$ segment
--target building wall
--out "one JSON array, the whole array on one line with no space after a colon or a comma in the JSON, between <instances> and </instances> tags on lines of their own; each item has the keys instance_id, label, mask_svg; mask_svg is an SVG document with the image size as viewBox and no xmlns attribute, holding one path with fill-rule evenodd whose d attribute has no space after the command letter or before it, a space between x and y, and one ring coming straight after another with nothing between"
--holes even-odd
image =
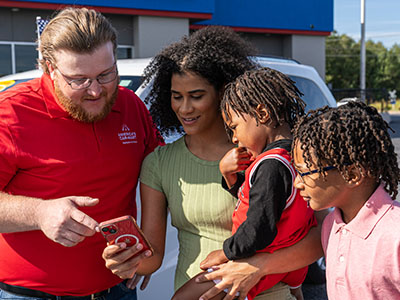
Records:
<instances>
[{"instance_id":1,"label":"building wall","mask_svg":"<svg viewBox=\"0 0 400 300\"><path fill-rule=\"evenodd\" d=\"M250 2L239 0L195 0L191 1L181 0L168 1L162 0L134 0L130 1L120 0L111 1L105 0L66 0L62 2L57 0L7 1L0 1L0 71L0 75L11 72L17 72L35 67L37 55L34 44L37 38L35 22L37 16L48 19L60 5L88 5L93 6L107 17L117 30L120 48L118 52L120 58L141 57L149 57L153 56L169 43L179 40L184 35L189 34L189 30L195 30L206 25L218 25L231 26L245 38L254 44L260 54L286 57L295 59L303 63L314 66L323 78L325 74L325 38L333 29L333 0L309 0L305 1L287 0L278 2L274 1L255 0Z\"/></svg>"},{"instance_id":2,"label":"building wall","mask_svg":"<svg viewBox=\"0 0 400 300\"><path fill-rule=\"evenodd\" d=\"M211 19L199 22L196 24L211 25L224 25L248 29L253 29L297 31L304 31L310 34L321 32L329 32L333 31L333 1L329 0L285 0L277 1L255 0L251 1L235 0L216 0L214 12Z\"/></svg>"},{"instance_id":3,"label":"building wall","mask_svg":"<svg viewBox=\"0 0 400 300\"><path fill-rule=\"evenodd\" d=\"M175 0L171 1L167 0L111 0L48 0L14 0L11 2L20 2L26 4L26 2L41 4L45 4L53 9L57 9L63 5L76 5L117 9L121 9L121 14L125 14L122 12L128 13L128 10L158 11L161 12L173 12L196 13L202 13L213 14L216 0ZM8 2L3 0L2 2Z\"/></svg>"},{"instance_id":4,"label":"building wall","mask_svg":"<svg viewBox=\"0 0 400 300\"><path fill-rule=\"evenodd\" d=\"M317 36L312 36L294 35L290 37L291 47L291 52L290 57L304 64L312 65L318 72L321 77L325 80L325 37Z\"/></svg>"},{"instance_id":5,"label":"building wall","mask_svg":"<svg viewBox=\"0 0 400 300\"><path fill-rule=\"evenodd\" d=\"M130 45L134 46L134 36L133 34L134 30L134 26L133 21L135 16L127 15L126 15L104 14L111 23L118 33L118 43L124 45Z\"/></svg>"},{"instance_id":6,"label":"building wall","mask_svg":"<svg viewBox=\"0 0 400 300\"><path fill-rule=\"evenodd\" d=\"M154 56L163 48L169 44L177 41L183 36L189 34L189 20L181 18L169 18L145 16L135 16L133 22L133 33L135 49L134 57L142 58Z\"/></svg>"},{"instance_id":7,"label":"building wall","mask_svg":"<svg viewBox=\"0 0 400 300\"><path fill-rule=\"evenodd\" d=\"M121 15L104 13L118 32L118 42L120 46L118 53L118 57L123 58L148 57L154 56L164 47L170 43L178 40L184 35L189 35L189 18L183 18L126 15ZM38 55L36 50L37 46L36 43L37 37L35 21L37 16L48 19L52 16L53 11L33 9L0 7L0 44L0 76L32 69L36 68Z\"/></svg>"},{"instance_id":8,"label":"building wall","mask_svg":"<svg viewBox=\"0 0 400 300\"><path fill-rule=\"evenodd\" d=\"M281 35L265 33L241 33L242 37L254 45L258 52L260 54L276 56L283 56L284 45L283 44L284 37Z\"/></svg>"},{"instance_id":9,"label":"building wall","mask_svg":"<svg viewBox=\"0 0 400 300\"><path fill-rule=\"evenodd\" d=\"M33 11L19 8L0 8L0 76L15 72L19 72L35 68L38 55L36 49L37 47L36 42L37 38L35 21L37 15L48 15L50 11L38 10Z\"/></svg>"},{"instance_id":10,"label":"building wall","mask_svg":"<svg viewBox=\"0 0 400 300\"><path fill-rule=\"evenodd\" d=\"M260 33L242 33L241 36L254 45L260 55L277 56L294 59L301 63L313 66L322 78L325 78L325 36L288 35Z\"/></svg>"},{"instance_id":11,"label":"building wall","mask_svg":"<svg viewBox=\"0 0 400 300\"><path fill-rule=\"evenodd\" d=\"M35 24L36 16L37 15L49 16L49 11L39 10L32 10L17 8L0 8L0 41L10 41L31 42L35 42L37 37Z\"/></svg>"}]
</instances>

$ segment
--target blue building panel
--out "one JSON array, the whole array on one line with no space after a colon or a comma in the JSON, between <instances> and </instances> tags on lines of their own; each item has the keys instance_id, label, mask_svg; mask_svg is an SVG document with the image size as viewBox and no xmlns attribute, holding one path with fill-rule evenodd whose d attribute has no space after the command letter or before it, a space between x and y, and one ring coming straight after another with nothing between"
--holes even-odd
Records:
<instances>
[{"instance_id":1,"label":"blue building panel","mask_svg":"<svg viewBox=\"0 0 400 300\"><path fill-rule=\"evenodd\" d=\"M196 13L203 13L210 14L214 13L215 2L216 0L176 0L172 1L158 0L131 0L129 1L123 0L65 0L61 1L57 0L28 0L31 2L56 4L65 5L77 5L81 6L104 7L117 8L138 9L145 10L170 11ZM21 2L28 2L29 1L14 0Z\"/></svg>"},{"instance_id":2,"label":"blue building panel","mask_svg":"<svg viewBox=\"0 0 400 300\"><path fill-rule=\"evenodd\" d=\"M120 10L114 13L121 13L121 10L130 10L129 14L151 13L152 15L184 17L202 19L193 25L222 25L245 29L248 31L266 30L297 31L308 33L316 32L329 33L333 31L333 10L334 0L242 0L138 0L61 0L33 0L27 1L15 0L9 2L34 3L41 4L41 9L46 3L50 6L63 5L73 5L97 7L115 11L115 9Z\"/></svg>"},{"instance_id":3,"label":"blue building panel","mask_svg":"<svg viewBox=\"0 0 400 300\"><path fill-rule=\"evenodd\" d=\"M215 10L212 19L206 21L198 22L195 24L210 25L222 25L235 27L262 28L286 30L311 31L322 31L329 32L333 31L333 0L278 0L254 0L250 1L238 0L215 0Z\"/></svg>"}]
</instances>

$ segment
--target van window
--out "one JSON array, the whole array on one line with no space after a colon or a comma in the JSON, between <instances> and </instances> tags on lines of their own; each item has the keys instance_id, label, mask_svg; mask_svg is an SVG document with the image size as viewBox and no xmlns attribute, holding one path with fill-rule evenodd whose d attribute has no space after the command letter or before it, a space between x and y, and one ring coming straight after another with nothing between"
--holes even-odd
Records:
<instances>
[{"instance_id":1,"label":"van window","mask_svg":"<svg viewBox=\"0 0 400 300\"><path fill-rule=\"evenodd\" d=\"M289 76L295 83L297 87L303 94L302 98L306 103L306 111L313 110L329 104L328 100L317 85L312 81L308 79L302 77L294 76Z\"/></svg>"},{"instance_id":2,"label":"van window","mask_svg":"<svg viewBox=\"0 0 400 300\"><path fill-rule=\"evenodd\" d=\"M141 85L142 81L142 77L140 76L120 76L120 81L119 85L120 85L134 91L136 91L139 86Z\"/></svg>"}]
</instances>

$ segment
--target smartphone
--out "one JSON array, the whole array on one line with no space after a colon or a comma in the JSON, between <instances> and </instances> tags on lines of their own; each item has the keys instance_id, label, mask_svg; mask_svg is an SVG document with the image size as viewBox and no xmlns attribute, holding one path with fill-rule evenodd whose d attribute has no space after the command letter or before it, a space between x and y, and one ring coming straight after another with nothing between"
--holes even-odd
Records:
<instances>
[{"instance_id":1,"label":"smartphone","mask_svg":"<svg viewBox=\"0 0 400 300\"><path fill-rule=\"evenodd\" d=\"M127 247L132 247L140 243L143 245L143 249L139 253L149 250L153 252L153 250L150 244L137 224L135 219L129 215L124 216L108 220L100 223L99 225L100 231L105 238L109 244L113 244L117 243L122 242L126 243Z\"/></svg>"}]
</instances>

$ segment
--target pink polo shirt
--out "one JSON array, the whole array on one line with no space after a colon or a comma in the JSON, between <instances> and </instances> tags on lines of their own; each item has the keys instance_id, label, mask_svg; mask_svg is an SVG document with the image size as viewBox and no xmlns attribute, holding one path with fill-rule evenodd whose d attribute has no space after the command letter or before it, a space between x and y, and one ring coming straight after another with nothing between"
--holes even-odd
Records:
<instances>
[{"instance_id":1,"label":"pink polo shirt","mask_svg":"<svg viewBox=\"0 0 400 300\"><path fill-rule=\"evenodd\" d=\"M383 299L387 300L400 299L400 204L392 200L383 187L379 186L352 221L347 224L343 222L340 210L336 209L325 218L322 229L322 243L326 258L327 291L329 299L349 300L360 299Z\"/></svg>"}]
</instances>

